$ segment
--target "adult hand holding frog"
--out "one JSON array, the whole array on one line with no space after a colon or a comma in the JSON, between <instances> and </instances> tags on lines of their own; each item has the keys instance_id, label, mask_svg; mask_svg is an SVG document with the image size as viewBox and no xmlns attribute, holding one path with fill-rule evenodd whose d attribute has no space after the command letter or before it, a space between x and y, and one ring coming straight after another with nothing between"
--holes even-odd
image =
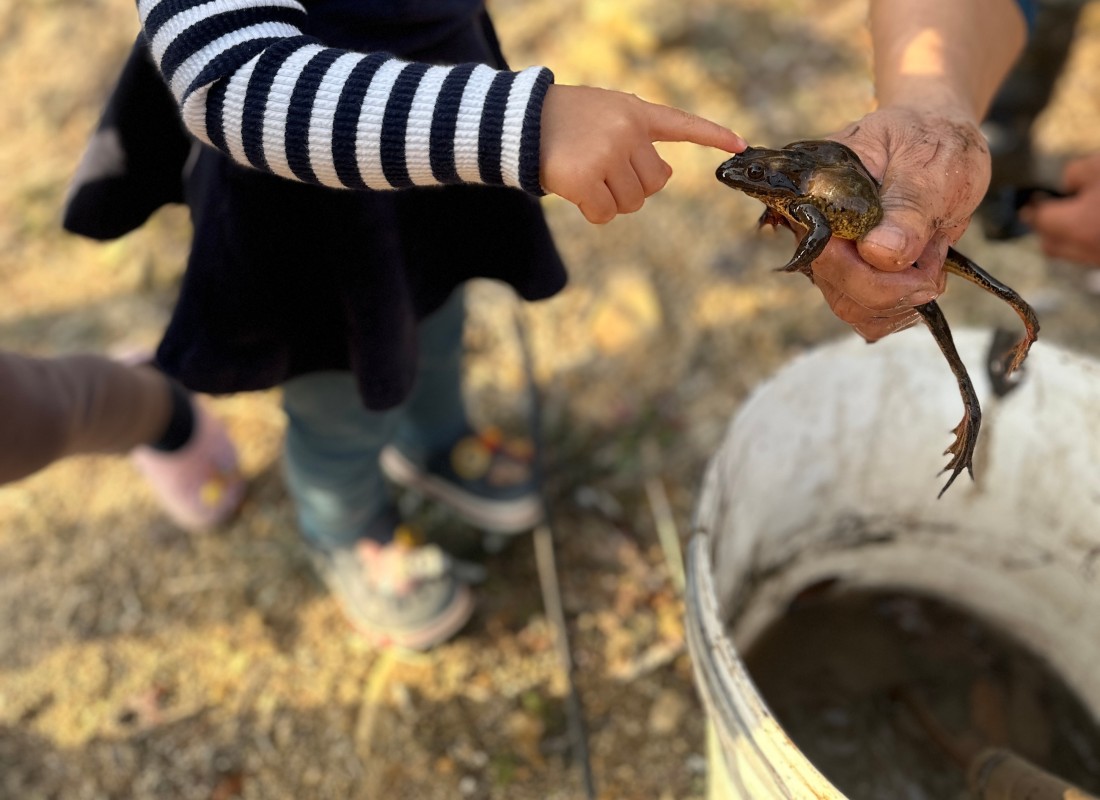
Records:
<instances>
[{"instance_id":1,"label":"adult hand holding frog","mask_svg":"<svg viewBox=\"0 0 1100 800\"><path fill-rule=\"evenodd\" d=\"M947 247L958 241L987 188L990 175L990 155L978 126L997 88L1023 46L1026 30L1023 0L912 0L872 0L870 19L878 109L831 137L850 146L882 185L883 221L857 242L833 238L813 265L814 279L834 312L870 342L918 322L914 307L936 298L945 288L943 265Z\"/></svg>"}]
</instances>

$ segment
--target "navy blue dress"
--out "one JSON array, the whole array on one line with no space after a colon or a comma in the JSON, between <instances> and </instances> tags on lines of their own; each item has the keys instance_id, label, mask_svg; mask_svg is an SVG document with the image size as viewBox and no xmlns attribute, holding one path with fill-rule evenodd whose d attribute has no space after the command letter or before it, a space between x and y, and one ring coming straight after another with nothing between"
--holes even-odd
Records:
<instances>
[{"instance_id":1,"label":"navy blue dress","mask_svg":"<svg viewBox=\"0 0 1100 800\"><path fill-rule=\"evenodd\" d=\"M348 191L295 182L239 165L213 149L196 143L182 181L182 196L191 209L195 235L177 304L157 352L157 364L192 390L216 394L272 388L297 375L324 369L352 370L365 406L378 411L399 404L409 394L417 368L417 322L440 306L460 283L475 277L500 279L529 301L548 297L563 289L567 276L536 198L513 188L466 185L387 191ZM477 62L507 68L482 0L426 0L370 2L359 0L306 0L310 34L328 45L369 52L381 50L408 60L442 64ZM176 120L166 125L162 103L150 103L149 75L161 81L139 42L100 125L119 124L123 140L146 152L151 149L148 133L155 130L161 160L130 157L130 168L146 166L149 175L132 184L164 186L160 191L135 197L101 192L91 204L96 181L78 181L65 220L67 229L104 239L120 233L102 219L144 220L156 202L177 200L172 178L183 168L178 137L188 137ZM110 201L120 205L111 218Z\"/></svg>"}]
</instances>

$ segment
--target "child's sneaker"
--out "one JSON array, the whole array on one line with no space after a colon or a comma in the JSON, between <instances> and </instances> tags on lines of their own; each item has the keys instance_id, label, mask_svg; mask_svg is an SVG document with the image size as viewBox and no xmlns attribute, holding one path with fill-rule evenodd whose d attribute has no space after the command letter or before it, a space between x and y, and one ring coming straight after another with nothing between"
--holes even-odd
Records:
<instances>
[{"instance_id":1,"label":"child's sneaker","mask_svg":"<svg viewBox=\"0 0 1100 800\"><path fill-rule=\"evenodd\" d=\"M190 441L178 450L169 452L158 451L150 447L139 447L132 452L131 459L153 489L166 513L180 526L190 530L201 530L225 522L237 511L243 498L245 483L239 468L236 450L223 424L192 397L195 425Z\"/></svg>"},{"instance_id":2,"label":"child's sneaker","mask_svg":"<svg viewBox=\"0 0 1100 800\"><path fill-rule=\"evenodd\" d=\"M544 508L535 478L532 463L533 448L528 440L506 441L499 430L491 428L481 433L471 433L461 438L450 448L436 453L418 454L408 452L395 445L385 446L380 457L381 467L389 479L400 485L417 491L447 506L471 524L491 532L514 533L530 529L543 520Z\"/></svg>"},{"instance_id":3,"label":"child's sneaker","mask_svg":"<svg viewBox=\"0 0 1100 800\"><path fill-rule=\"evenodd\" d=\"M426 650L451 638L467 623L474 609L473 593L467 584L484 579L482 567L455 559L434 544L416 545L403 526L398 526L394 541L384 545L371 539L362 539L352 546L331 549L306 541L314 565L331 592L336 596L352 624L373 643L380 646L396 646L414 650Z\"/></svg>"}]
</instances>

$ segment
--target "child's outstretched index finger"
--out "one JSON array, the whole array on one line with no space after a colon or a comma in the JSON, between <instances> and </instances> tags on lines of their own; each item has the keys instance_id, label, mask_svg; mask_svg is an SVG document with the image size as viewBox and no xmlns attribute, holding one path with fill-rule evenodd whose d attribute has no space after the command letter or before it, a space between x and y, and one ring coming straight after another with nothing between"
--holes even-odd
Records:
<instances>
[{"instance_id":1,"label":"child's outstretched index finger","mask_svg":"<svg viewBox=\"0 0 1100 800\"><path fill-rule=\"evenodd\" d=\"M681 109L644 101L648 119L650 139L654 142L689 142L700 145L712 147L731 153L738 153L747 148L747 143L743 138L726 127Z\"/></svg>"},{"instance_id":2,"label":"child's outstretched index finger","mask_svg":"<svg viewBox=\"0 0 1100 800\"><path fill-rule=\"evenodd\" d=\"M540 179L544 190L574 203L591 223L600 224L608 222L618 214L637 211L647 197L661 190L671 175L672 169L657 152L653 142L689 142L730 152L740 152L748 146L745 140L727 128L688 112L642 100L634 95L613 90L554 84L547 91L542 112L540 164Z\"/></svg>"}]
</instances>

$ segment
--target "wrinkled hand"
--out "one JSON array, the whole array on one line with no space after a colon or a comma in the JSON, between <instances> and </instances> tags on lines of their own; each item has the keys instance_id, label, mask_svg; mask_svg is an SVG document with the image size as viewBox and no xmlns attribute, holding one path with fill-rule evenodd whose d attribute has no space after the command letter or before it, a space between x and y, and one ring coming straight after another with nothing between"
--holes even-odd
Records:
<instances>
[{"instance_id":1,"label":"wrinkled hand","mask_svg":"<svg viewBox=\"0 0 1100 800\"><path fill-rule=\"evenodd\" d=\"M948 246L959 241L990 181L990 159L987 146L975 122L964 115L887 107L870 114L830 138L845 143L858 153L865 166L880 182L884 219L858 243L833 237L813 265L814 279L835 314L872 342L920 320L913 307L933 300L946 288L943 264Z\"/></svg>"},{"instance_id":2,"label":"wrinkled hand","mask_svg":"<svg viewBox=\"0 0 1100 800\"><path fill-rule=\"evenodd\" d=\"M680 141L713 147L728 152L741 152L746 146L745 140L727 128L682 110L647 102L633 95L611 90L579 86L552 85L543 104L541 135L540 177L544 189L575 204L589 222L600 224L611 221L617 214L638 211L647 197L664 188L673 170L658 153L653 143Z\"/></svg>"},{"instance_id":3,"label":"wrinkled hand","mask_svg":"<svg viewBox=\"0 0 1100 800\"><path fill-rule=\"evenodd\" d=\"M1021 210L1020 217L1039 237L1043 251L1048 256L1100 267L1100 203L1100 152L1093 155L1073 160L1066 165L1063 174L1063 188L1073 196L1067 198L1036 200Z\"/></svg>"}]
</instances>

